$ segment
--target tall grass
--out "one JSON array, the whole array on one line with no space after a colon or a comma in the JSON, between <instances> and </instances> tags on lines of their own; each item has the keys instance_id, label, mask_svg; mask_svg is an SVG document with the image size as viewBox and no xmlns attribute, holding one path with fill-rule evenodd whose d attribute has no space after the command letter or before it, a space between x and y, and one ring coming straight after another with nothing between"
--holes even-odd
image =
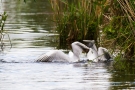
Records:
<instances>
[{"instance_id":1,"label":"tall grass","mask_svg":"<svg viewBox=\"0 0 135 90\"><path fill-rule=\"evenodd\" d=\"M135 9L134 0L104 0L100 1L92 0L83 0L79 1L77 0L73 0L69 2L68 0L50 0L51 2L52 7L55 13L54 15L54 19L57 25L57 31L59 32L60 36L60 41L63 42L67 40L68 41L80 40L87 39L93 39L97 41L99 45L106 45L114 48L115 51L116 49L116 48L123 51L121 52L126 52L125 55L126 56L133 56L134 58L134 43L135 45L134 38L135 32L134 27L135 23L134 22L135 16L134 7Z\"/></svg>"},{"instance_id":2,"label":"tall grass","mask_svg":"<svg viewBox=\"0 0 135 90\"><path fill-rule=\"evenodd\" d=\"M123 70L131 68L132 66L135 66L135 1L133 0L112 0L112 7L111 5L112 10L110 12L109 16L106 17L110 17L110 19L107 24L107 25L104 26L104 32L106 35L106 39L111 41L110 47L113 47L113 49L116 53L116 50L119 50L119 54L115 57L115 61L114 66L115 67L118 69L122 69ZM132 68L134 70L135 68ZM125 60L127 61L122 61Z\"/></svg>"},{"instance_id":3,"label":"tall grass","mask_svg":"<svg viewBox=\"0 0 135 90\"><path fill-rule=\"evenodd\" d=\"M131 59L135 59L135 26L134 28L135 24L135 9L134 0L111 0L110 6L111 7L107 9L109 10L110 8L109 15L105 14L103 15L106 16L108 19L109 17L107 24L106 22L106 26L105 24L103 28L104 31L102 31L106 34L106 38L105 39L111 40L112 44L109 45L112 47L114 47L114 50L118 49L117 48L122 52L120 53L124 52L124 58L131 60Z\"/></svg>"},{"instance_id":4,"label":"tall grass","mask_svg":"<svg viewBox=\"0 0 135 90\"><path fill-rule=\"evenodd\" d=\"M95 39L96 41L98 34L97 36L98 24L98 14L97 16L95 12L94 14L93 8L96 9L96 7L94 7L91 3L93 2L90 0L80 0L82 1L74 0L70 1L66 0L50 0L52 7L55 13L54 15L54 19L56 23L57 27L57 30L60 35L60 42L64 42L64 43L68 41L69 42L71 42L76 40L91 39ZM94 15L94 19L93 17Z\"/></svg>"},{"instance_id":5,"label":"tall grass","mask_svg":"<svg viewBox=\"0 0 135 90\"><path fill-rule=\"evenodd\" d=\"M133 0L71 0L49 0L51 4L54 11L54 15L53 19L56 23L57 28L56 29L60 35L60 43L67 41L71 42L77 40L90 39L94 39L96 42L97 46L104 46L111 49L113 54L114 53L120 53L115 56L115 60L118 61L122 59L130 60L134 60L135 62L135 1Z\"/></svg>"}]
</instances>

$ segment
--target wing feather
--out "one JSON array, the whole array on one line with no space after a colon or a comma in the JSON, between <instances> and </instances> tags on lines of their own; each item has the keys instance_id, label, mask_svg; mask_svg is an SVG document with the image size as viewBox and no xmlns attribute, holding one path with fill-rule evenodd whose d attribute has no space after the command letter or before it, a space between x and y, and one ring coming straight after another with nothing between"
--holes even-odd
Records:
<instances>
[{"instance_id":1,"label":"wing feather","mask_svg":"<svg viewBox=\"0 0 135 90\"><path fill-rule=\"evenodd\" d=\"M68 55L67 55L63 52L59 50L54 50L52 51L51 51L47 53L40 56L37 61L46 62L60 61L68 61L69 60Z\"/></svg>"}]
</instances>

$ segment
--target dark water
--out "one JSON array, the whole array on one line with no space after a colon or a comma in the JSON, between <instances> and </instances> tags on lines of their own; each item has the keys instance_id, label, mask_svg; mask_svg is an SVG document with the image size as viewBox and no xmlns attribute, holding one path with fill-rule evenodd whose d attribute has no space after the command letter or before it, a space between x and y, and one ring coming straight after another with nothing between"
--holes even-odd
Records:
<instances>
[{"instance_id":1,"label":"dark water","mask_svg":"<svg viewBox=\"0 0 135 90\"><path fill-rule=\"evenodd\" d=\"M0 90L108 90L127 89L134 90L135 88L135 74L127 74L123 72L113 71L111 69L111 65L108 63L72 63L39 63L35 62L35 59L39 57L40 55L49 51L49 50L53 50L57 48L58 44L58 34L54 31L55 29L55 25L52 21L52 17L53 13L51 9L50 5L47 0L36 0L36 2L32 2L35 0L27 0L27 3L24 3L23 0L2 0L0 3L0 10L1 12L6 11L8 14L8 18L6 22L5 30L9 33L11 41L12 41L12 49L10 49L9 44L8 38L5 36L5 40L6 44L5 51L0 57L1 58L0 63Z\"/></svg>"}]
</instances>

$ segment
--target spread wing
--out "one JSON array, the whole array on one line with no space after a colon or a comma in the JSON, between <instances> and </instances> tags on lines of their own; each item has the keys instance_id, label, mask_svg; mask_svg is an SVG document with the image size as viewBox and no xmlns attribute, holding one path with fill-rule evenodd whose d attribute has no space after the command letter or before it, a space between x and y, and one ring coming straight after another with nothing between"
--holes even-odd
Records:
<instances>
[{"instance_id":1,"label":"spread wing","mask_svg":"<svg viewBox=\"0 0 135 90\"><path fill-rule=\"evenodd\" d=\"M51 51L47 53L40 56L37 61L46 62L56 62L54 61L63 62L68 62L69 59L67 54L66 54L60 50L55 50Z\"/></svg>"},{"instance_id":2,"label":"spread wing","mask_svg":"<svg viewBox=\"0 0 135 90\"><path fill-rule=\"evenodd\" d=\"M102 47L99 47L98 50L99 59L103 61L111 59L111 56L107 49Z\"/></svg>"},{"instance_id":3,"label":"spread wing","mask_svg":"<svg viewBox=\"0 0 135 90\"><path fill-rule=\"evenodd\" d=\"M89 52L89 47L88 47L85 45L77 41L75 42L74 42L71 44L73 52L76 56L78 56L83 52L81 51L85 51L88 50Z\"/></svg>"},{"instance_id":4,"label":"spread wing","mask_svg":"<svg viewBox=\"0 0 135 90\"><path fill-rule=\"evenodd\" d=\"M107 60L111 59L111 56L107 49L103 49L104 56Z\"/></svg>"}]
</instances>

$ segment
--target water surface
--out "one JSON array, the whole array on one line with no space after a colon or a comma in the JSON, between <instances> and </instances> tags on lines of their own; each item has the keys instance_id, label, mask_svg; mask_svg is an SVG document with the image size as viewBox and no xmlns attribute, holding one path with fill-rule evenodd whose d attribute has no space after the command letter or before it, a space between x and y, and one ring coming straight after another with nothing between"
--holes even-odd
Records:
<instances>
[{"instance_id":1,"label":"water surface","mask_svg":"<svg viewBox=\"0 0 135 90\"><path fill-rule=\"evenodd\" d=\"M35 2L32 1L34 0L27 0L27 3L24 3L23 0L2 0L2 2L0 2L1 8L0 12L6 11L8 14L8 18L6 22L5 29L9 34L12 42L12 47L10 50L9 42L6 36L4 40L5 40L6 44L5 51L0 57L0 90L105 90L128 89L135 89L135 74L126 74L122 72L112 71L111 69L111 65L108 63L38 63L34 61L40 56L40 55L49 51L52 50L56 49L58 45L58 35L55 31L55 25L53 21L52 23L52 17L53 13L51 9L50 5L47 0L39 0Z\"/></svg>"}]
</instances>

